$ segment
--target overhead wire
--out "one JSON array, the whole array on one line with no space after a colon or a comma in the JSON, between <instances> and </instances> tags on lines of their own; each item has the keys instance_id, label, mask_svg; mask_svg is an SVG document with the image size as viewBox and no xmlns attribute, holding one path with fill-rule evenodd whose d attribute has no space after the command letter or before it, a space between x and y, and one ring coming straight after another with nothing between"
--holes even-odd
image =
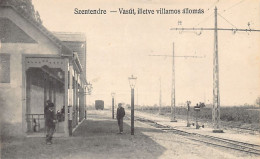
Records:
<instances>
[{"instance_id":1,"label":"overhead wire","mask_svg":"<svg viewBox=\"0 0 260 159\"><path fill-rule=\"evenodd\" d=\"M246 0L242 0L240 1L239 2L234 4L221 12L221 13L226 12L242 3L243 2ZM212 16L215 14L213 12L212 14L208 16L198 23L199 24L194 25L194 26L193 28L197 26L198 26L206 21ZM233 27L237 29L238 28L227 19L219 13L218 14L218 15ZM207 11L209 10L216 5L219 1L220 0L217 0L214 4L209 7Z\"/></svg>"},{"instance_id":2,"label":"overhead wire","mask_svg":"<svg viewBox=\"0 0 260 159\"><path fill-rule=\"evenodd\" d=\"M235 7L245 1L246 0L242 0L240 1L237 3L236 3L228 8L223 10L221 13L227 12L229 10Z\"/></svg>"},{"instance_id":3,"label":"overhead wire","mask_svg":"<svg viewBox=\"0 0 260 159\"><path fill-rule=\"evenodd\" d=\"M213 17L213 13L211 14L210 15L206 17L198 23L197 24L192 27L194 27L198 26L209 19L212 15ZM204 14L208 12L210 10L218 3L219 3L220 0L216 0L213 4L211 4L208 8L204 13ZM198 35L202 34L200 32L199 34L193 31L193 33L197 34Z\"/></svg>"},{"instance_id":4,"label":"overhead wire","mask_svg":"<svg viewBox=\"0 0 260 159\"><path fill-rule=\"evenodd\" d=\"M192 27L200 26L199 25L206 21L212 16L213 16L213 13L211 14L210 15L206 17L198 23ZM204 13L204 14L208 12L210 10L215 6L216 6L217 2L218 4L220 0L216 0L212 5L211 4L209 8L208 6L208 8Z\"/></svg>"},{"instance_id":5,"label":"overhead wire","mask_svg":"<svg viewBox=\"0 0 260 159\"><path fill-rule=\"evenodd\" d=\"M243 2L246 0L243 0L239 1L240 2L234 4L226 9L225 9L221 12L217 14L221 16L219 17L221 17L227 22L234 27L236 28L238 28L229 21L221 15L219 14L225 12L226 12L242 3ZM198 26L209 19L213 14L214 16L214 13L212 13L212 14L208 16L198 23L199 24L194 25L194 27ZM220 0L218 0L210 6L207 10L208 12L212 7L216 6L217 2L218 4Z\"/></svg>"},{"instance_id":6,"label":"overhead wire","mask_svg":"<svg viewBox=\"0 0 260 159\"><path fill-rule=\"evenodd\" d=\"M236 28L237 30L237 27L224 17L222 15L218 13L218 15L232 26Z\"/></svg>"},{"instance_id":7,"label":"overhead wire","mask_svg":"<svg viewBox=\"0 0 260 159\"><path fill-rule=\"evenodd\" d=\"M210 6L207 10L208 12L212 7L216 6L217 2L218 4L220 0L217 0L215 3Z\"/></svg>"},{"instance_id":8,"label":"overhead wire","mask_svg":"<svg viewBox=\"0 0 260 159\"><path fill-rule=\"evenodd\" d=\"M215 14L213 13L211 14L210 15L206 17L201 21L195 25L193 26L195 27L201 24L206 21L212 16Z\"/></svg>"}]
</instances>

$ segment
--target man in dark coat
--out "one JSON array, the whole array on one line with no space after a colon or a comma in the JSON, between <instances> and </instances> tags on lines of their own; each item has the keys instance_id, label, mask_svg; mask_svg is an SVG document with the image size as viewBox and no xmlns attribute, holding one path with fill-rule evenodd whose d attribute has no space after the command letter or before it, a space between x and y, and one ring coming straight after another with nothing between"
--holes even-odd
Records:
<instances>
[{"instance_id":1,"label":"man in dark coat","mask_svg":"<svg viewBox=\"0 0 260 159\"><path fill-rule=\"evenodd\" d=\"M117 112L117 116L116 116L118 121L119 131L120 134L124 133L123 132L123 117L125 116L125 112L124 108L123 108L121 103L118 104Z\"/></svg>"},{"instance_id":2,"label":"man in dark coat","mask_svg":"<svg viewBox=\"0 0 260 159\"><path fill-rule=\"evenodd\" d=\"M47 133L46 138L46 144L52 144L52 138L55 131L55 122L56 122L55 118L56 120L55 116L54 105L53 103L49 103L45 113L45 120Z\"/></svg>"},{"instance_id":3,"label":"man in dark coat","mask_svg":"<svg viewBox=\"0 0 260 159\"><path fill-rule=\"evenodd\" d=\"M46 119L45 115L46 117L46 112L48 109L51 102L52 101L48 100L47 99L46 104L44 108L44 116Z\"/></svg>"}]
</instances>

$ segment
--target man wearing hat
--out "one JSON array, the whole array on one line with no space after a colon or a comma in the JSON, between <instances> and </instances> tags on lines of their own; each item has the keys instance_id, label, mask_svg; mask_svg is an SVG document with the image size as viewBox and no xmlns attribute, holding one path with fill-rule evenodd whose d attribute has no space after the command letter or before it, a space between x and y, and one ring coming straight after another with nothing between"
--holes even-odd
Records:
<instances>
[{"instance_id":1,"label":"man wearing hat","mask_svg":"<svg viewBox=\"0 0 260 159\"><path fill-rule=\"evenodd\" d=\"M119 103L118 105L117 112L117 116L116 116L118 121L119 131L120 134L124 133L123 132L123 118L125 115L125 111L123 107L122 108L122 103Z\"/></svg>"},{"instance_id":2,"label":"man wearing hat","mask_svg":"<svg viewBox=\"0 0 260 159\"><path fill-rule=\"evenodd\" d=\"M46 109L45 120L47 133L46 138L46 144L52 144L52 139L55 129L55 124L56 120L55 119L55 115L54 104L50 102L48 105L48 108Z\"/></svg>"}]
</instances>

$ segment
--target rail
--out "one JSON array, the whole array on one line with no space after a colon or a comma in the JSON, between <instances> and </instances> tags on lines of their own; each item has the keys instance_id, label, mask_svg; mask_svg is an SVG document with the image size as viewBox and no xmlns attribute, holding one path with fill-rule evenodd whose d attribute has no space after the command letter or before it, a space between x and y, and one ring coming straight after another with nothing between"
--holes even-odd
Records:
<instances>
[{"instance_id":1,"label":"rail","mask_svg":"<svg viewBox=\"0 0 260 159\"><path fill-rule=\"evenodd\" d=\"M141 118L136 116L135 119L135 120L140 122L145 123L158 129L168 133L173 133L177 135L180 135L186 138L194 141L204 143L213 146L222 148L226 148L238 151L245 153L257 155L259 156L260 154L260 145L253 144L237 141L223 138L210 136L208 135L204 135L196 133L191 133L181 130L174 128L168 125L166 125L160 124L153 120L150 120L145 118Z\"/></svg>"}]
</instances>

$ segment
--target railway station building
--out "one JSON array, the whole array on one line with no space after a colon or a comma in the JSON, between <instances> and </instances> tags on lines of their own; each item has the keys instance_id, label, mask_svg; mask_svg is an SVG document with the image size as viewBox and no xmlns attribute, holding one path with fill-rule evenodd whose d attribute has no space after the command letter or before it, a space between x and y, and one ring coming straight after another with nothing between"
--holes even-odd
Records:
<instances>
[{"instance_id":1,"label":"railway station building","mask_svg":"<svg viewBox=\"0 0 260 159\"><path fill-rule=\"evenodd\" d=\"M47 99L54 103L58 121L56 124L56 136L69 136L70 132L70 127L75 128L82 121L86 118L86 86L87 82L86 77L86 42L85 35L81 33L50 32L42 25L29 16L21 9L6 5L0 5L0 83L1 129L11 135L32 136L45 136L45 117L44 112Z\"/></svg>"}]
</instances>

